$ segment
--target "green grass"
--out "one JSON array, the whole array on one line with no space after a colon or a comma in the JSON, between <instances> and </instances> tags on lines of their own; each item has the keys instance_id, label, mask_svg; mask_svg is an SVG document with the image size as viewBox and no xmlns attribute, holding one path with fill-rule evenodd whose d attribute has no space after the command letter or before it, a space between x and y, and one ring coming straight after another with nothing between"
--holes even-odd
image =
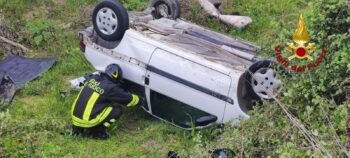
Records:
<instances>
[{"instance_id":1,"label":"green grass","mask_svg":"<svg viewBox=\"0 0 350 158\"><path fill-rule=\"evenodd\" d=\"M207 26L213 29L218 31L227 33L233 36L237 36L247 40L255 42L261 45L269 48L272 40L276 39L282 29L295 29L297 25L297 21L300 14L307 12L308 2L304 0L258 0L260 1L252 0L235 0L234 2L228 1L223 1L223 7L224 13L229 14L233 12L239 12L241 15L250 16L254 22L242 29L238 30L230 26L225 25L219 22L215 19L205 17L198 19L197 16L203 13L201 7L194 4L192 8L194 10L192 15L190 16L190 20L202 25ZM197 3L192 0L189 4L193 4Z\"/></svg>"},{"instance_id":2,"label":"green grass","mask_svg":"<svg viewBox=\"0 0 350 158\"><path fill-rule=\"evenodd\" d=\"M94 71L92 67L85 59L79 48L77 32L89 24L89 15L82 15L82 9L92 7L96 4L97 0L60 0L56 1L50 0L31 0L27 1L17 0L0 0L0 5L3 10L5 18L11 23L14 29L21 32L21 41L34 51L25 55L32 57L54 56L58 60L52 69L34 81L29 83L17 93L12 105L6 110L0 113L0 157L109 157L164 157L169 150L180 151L183 155L195 157L208 156L207 152L199 152L210 147L220 147L220 143L216 141L218 133L223 132L218 128L211 128L198 131L184 131L162 122L149 116L139 108L131 109L124 108L124 114L109 131L111 138L106 141L99 141L91 139L71 136L69 130L64 130L65 126L70 124L69 113L73 100L78 93L70 89L69 80ZM253 0L237 0L230 6L224 6L226 12L238 11L243 15L251 16L254 22L246 28L238 30L220 23L216 19L206 18L197 18L202 12L198 6L194 6L190 20L197 23L225 33L255 42L269 48L283 28L294 30L298 16L308 8L308 4L303 0L263 0L259 1ZM124 2L127 8L139 10L147 5L147 0L129 0ZM226 133L222 136L234 138L242 131L232 130L232 134ZM71 28L62 28L61 24L73 23Z\"/></svg>"}]
</instances>

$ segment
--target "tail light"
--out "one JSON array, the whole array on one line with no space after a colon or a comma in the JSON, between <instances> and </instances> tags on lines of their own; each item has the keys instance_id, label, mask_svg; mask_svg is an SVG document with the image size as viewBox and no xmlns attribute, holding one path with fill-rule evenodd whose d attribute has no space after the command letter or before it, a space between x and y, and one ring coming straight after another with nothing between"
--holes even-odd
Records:
<instances>
[{"instance_id":1,"label":"tail light","mask_svg":"<svg viewBox=\"0 0 350 158\"><path fill-rule=\"evenodd\" d=\"M80 44L80 50L83 52L85 52L86 44L85 46L83 34L79 34Z\"/></svg>"}]
</instances>

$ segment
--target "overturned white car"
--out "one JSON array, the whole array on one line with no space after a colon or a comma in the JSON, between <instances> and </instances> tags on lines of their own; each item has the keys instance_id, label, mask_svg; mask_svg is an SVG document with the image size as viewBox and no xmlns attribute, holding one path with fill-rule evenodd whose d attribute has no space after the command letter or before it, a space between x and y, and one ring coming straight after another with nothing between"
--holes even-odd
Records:
<instances>
[{"instance_id":1,"label":"overturned white car","mask_svg":"<svg viewBox=\"0 0 350 158\"><path fill-rule=\"evenodd\" d=\"M81 48L87 59L99 71L103 71L108 64L115 63L119 64L124 71L126 84L133 92L145 97L147 101L146 112L160 119L185 129L200 128L232 121L236 122L241 118L250 118L245 112L253 107L256 101L262 99L272 99L271 94L277 95L281 88L281 82L276 78L274 70L270 66L272 62L267 60L262 60L253 53L260 48L252 43L240 39L227 36L196 25L177 18L181 15L178 0L151 0L149 8L145 12L128 14L122 5L115 1L107 0L97 5L93 14L93 26L80 32Z\"/></svg>"}]
</instances>

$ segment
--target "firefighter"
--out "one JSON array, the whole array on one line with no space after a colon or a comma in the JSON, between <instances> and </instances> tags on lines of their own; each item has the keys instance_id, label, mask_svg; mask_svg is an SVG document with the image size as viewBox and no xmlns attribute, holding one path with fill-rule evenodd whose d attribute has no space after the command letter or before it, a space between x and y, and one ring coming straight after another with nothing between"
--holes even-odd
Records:
<instances>
[{"instance_id":1,"label":"firefighter","mask_svg":"<svg viewBox=\"0 0 350 158\"><path fill-rule=\"evenodd\" d=\"M122 71L118 64L112 64L106 67L105 72L98 75L94 75L89 78L85 81L84 85L79 93L72 106L72 110L71 112L73 124L73 134L78 135L88 136L99 139L108 139L108 135L105 130L120 117L122 113L122 110L120 106L116 106L115 103L132 107L138 105L143 106L144 100L140 97L125 90L122 87L121 89Z\"/></svg>"}]
</instances>

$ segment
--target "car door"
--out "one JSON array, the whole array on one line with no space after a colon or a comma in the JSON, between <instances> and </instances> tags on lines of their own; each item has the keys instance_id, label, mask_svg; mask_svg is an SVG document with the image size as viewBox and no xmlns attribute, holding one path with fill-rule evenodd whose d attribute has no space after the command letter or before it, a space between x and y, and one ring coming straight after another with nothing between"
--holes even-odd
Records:
<instances>
[{"instance_id":1,"label":"car door","mask_svg":"<svg viewBox=\"0 0 350 158\"><path fill-rule=\"evenodd\" d=\"M227 102L234 102L227 95L229 91L231 80L229 76L197 63L184 58L161 49L156 49L152 56L147 69L145 79L146 93L150 106L149 112L153 115L164 120L172 123L183 128L190 128L194 126L205 126L214 122L221 123Z\"/></svg>"}]
</instances>

